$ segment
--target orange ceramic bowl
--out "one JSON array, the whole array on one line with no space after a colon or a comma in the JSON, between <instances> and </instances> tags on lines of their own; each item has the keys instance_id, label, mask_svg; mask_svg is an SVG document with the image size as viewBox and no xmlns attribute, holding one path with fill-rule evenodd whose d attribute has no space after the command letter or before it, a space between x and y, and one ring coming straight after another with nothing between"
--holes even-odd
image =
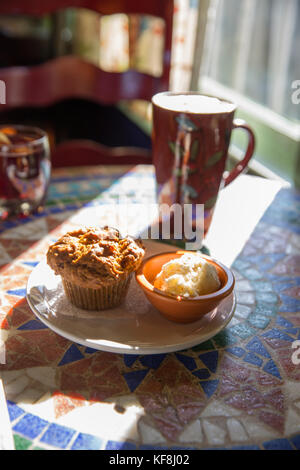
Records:
<instances>
[{"instance_id":1,"label":"orange ceramic bowl","mask_svg":"<svg viewBox=\"0 0 300 470\"><path fill-rule=\"evenodd\" d=\"M234 276L230 269L210 257L205 255L201 255L205 260L213 264L217 271L221 284L220 289L212 293L195 297L187 298L178 297L167 294L153 286L156 275L160 272L163 265L172 259L180 257L185 253L194 253L182 250L175 252L166 252L152 256L144 260L136 273L136 278L137 282L144 292L151 304L156 307L158 311L168 319L175 322L182 323L189 323L198 320L204 315L217 307L219 303L233 291L235 281Z\"/></svg>"}]
</instances>

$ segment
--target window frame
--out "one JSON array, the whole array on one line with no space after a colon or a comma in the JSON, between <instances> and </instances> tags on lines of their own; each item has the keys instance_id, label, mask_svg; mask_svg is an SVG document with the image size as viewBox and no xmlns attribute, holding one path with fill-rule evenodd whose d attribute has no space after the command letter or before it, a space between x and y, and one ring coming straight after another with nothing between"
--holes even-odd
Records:
<instances>
[{"instance_id":1,"label":"window frame","mask_svg":"<svg viewBox=\"0 0 300 470\"><path fill-rule=\"evenodd\" d=\"M236 117L245 120L254 130L256 137L256 147L254 155L249 165L250 170L258 175L273 179L282 179L289 182L293 187L300 188L300 123L296 123L264 106L255 102L232 88L227 87L207 76L207 57L211 52L211 44L214 27L216 5L218 0L199 0L198 32L201 27L201 34L197 33L194 54L194 68L190 83L190 90L200 91L204 94L209 94L235 102L238 106ZM232 134L232 142L230 148L230 157L235 162L242 159L244 144L240 131ZM294 90L291 82L291 97Z\"/></svg>"}]
</instances>

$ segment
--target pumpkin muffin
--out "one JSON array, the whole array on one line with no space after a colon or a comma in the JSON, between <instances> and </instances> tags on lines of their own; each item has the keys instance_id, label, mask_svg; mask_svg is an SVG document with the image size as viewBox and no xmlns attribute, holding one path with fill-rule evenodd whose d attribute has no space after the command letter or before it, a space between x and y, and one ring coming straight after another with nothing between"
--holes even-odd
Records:
<instances>
[{"instance_id":1,"label":"pumpkin muffin","mask_svg":"<svg viewBox=\"0 0 300 470\"><path fill-rule=\"evenodd\" d=\"M122 302L127 293L132 273L137 270L143 258L145 250L141 241L128 237L122 238L118 230L106 226L102 228L87 227L68 232L57 241L49 247L47 254L47 263L52 268L56 275L60 275L66 296L75 306L89 310L100 310L115 307Z\"/></svg>"}]
</instances>

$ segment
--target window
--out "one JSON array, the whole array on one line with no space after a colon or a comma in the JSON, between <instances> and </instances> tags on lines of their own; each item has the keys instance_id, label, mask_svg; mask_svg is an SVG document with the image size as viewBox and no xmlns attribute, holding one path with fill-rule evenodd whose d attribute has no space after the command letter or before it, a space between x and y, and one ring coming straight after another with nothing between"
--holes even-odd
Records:
<instances>
[{"instance_id":1,"label":"window","mask_svg":"<svg viewBox=\"0 0 300 470\"><path fill-rule=\"evenodd\" d=\"M205 9L206 18L204 46L199 71L198 87L202 92L218 95L237 102L239 106L238 117L244 118L253 127L257 137L256 154L251 166L259 173L266 175L279 176L300 187L300 91L297 95L297 86L300 90L300 63L299 59L300 39L300 0L212 0L208 2L199 0L199 11ZM241 149L245 144L241 132L235 132L231 150L234 157L238 159ZM195 57L197 57L197 47L195 47Z\"/></svg>"}]
</instances>

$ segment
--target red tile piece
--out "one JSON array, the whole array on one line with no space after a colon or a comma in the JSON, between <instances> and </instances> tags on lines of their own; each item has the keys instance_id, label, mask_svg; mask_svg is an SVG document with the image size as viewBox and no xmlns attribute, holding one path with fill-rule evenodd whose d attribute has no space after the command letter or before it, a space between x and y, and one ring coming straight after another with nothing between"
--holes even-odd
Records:
<instances>
[{"instance_id":1,"label":"red tile piece","mask_svg":"<svg viewBox=\"0 0 300 470\"><path fill-rule=\"evenodd\" d=\"M120 366L121 363L118 356L110 353L98 353L92 356L60 367L58 371L58 377L59 389L66 393L79 392L88 399L95 401L102 401L118 394L124 394L128 393L128 387L123 377Z\"/></svg>"},{"instance_id":2,"label":"red tile piece","mask_svg":"<svg viewBox=\"0 0 300 470\"><path fill-rule=\"evenodd\" d=\"M264 340L272 349L276 350L283 349L285 350L290 348L291 343L282 339L278 338L269 338L265 337Z\"/></svg>"},{"instance_id":3,"label":"red tile piece","mask_svg":"<svg viewBox=\"0 0 300 470\"><path fill-rule=\"evenodd\" d=\"M199 415L207 403L207 399L197 380L175 357L171 356L166 358L161 366L156 370L149 373L140 386L136 389L136 393L146 413L150 415L159 431L169 440L174 441L183 430L186 424Z\"/></svg>"},{"instance_id":4,"label":"red tile piece","mask_svg":"<svg viewBox=\"0 0 300 470\"><path fill-rule=\"evenodd\" d=\"M265 387L268 388L271 386L277 386L283 382L282 380L269 374L266 374L262 372L258 371L254 371L253 373L255 382L259 384L261 387Z\"/></svg>"},{"instance_id":5,"label":"red tile piece","mask_svg":"<svg viewBox=\"0 0 300 470\"><path fill-rule=\"evenodd\" d=\"M285 421L284 416L267 411L261 411L259 414L259 419L264 423L273 428L283 434Z\"/></svg>"},{"instance_id":6,"label":"red tile piece","mask_svg":"<svg viewBox=\"0 0 300 470\"><path fill-rule=\"evenodd\" d=\"M43 365L52 365L58 362L65 352L70 343L69 341L53 332L47 329L46 330L30 331L25 331L15 330L12 335L10 333L5 343L6 355L6 360L5 369L18 369Z\"/></svg>"},{"instance_id":7,"label":"red tile piece","mask_svg":"<svg viewBox=\"0 0 300 470\"><path fill-rule=\"evenodd\" d=\"M289 319L288 320L292 322L295 327L300 327L300 315L287 315L285 316Z\"/></svg>"},{"instance_id":8,"label":"red tile piece","mask_svg":"<svg viewBox=\"0 0 300 470\"><path fill-rule=\"evenodd\" d=\"M174 409L170 408L170 409L163 410L158 414L153 416L156 425L159 430L168 440L173 441L177 440L179 434L183 431L183 425L179 422L178 418Z\"/></svg>"},{"instance_id":9,"label":"red tile piece","mask_svg":"<svg viewBox=\"0 0 300 470\"><path fill-rule=\"evenodd\" d=\"M62 394L58 392L56 392L53 396L55 418L58 418L79 407L85 406L86 404L86 400L85 402L84 397L80 398L75 398L68 396Z\"/></svg>"},{"instance_id":10,"label":"red tile piece","mask_svg":"<svg viewBox=\"0 0 300 470\"><path fill-rule=\"evenodd\" d=\"M276 266L272 269L272 273L280 275L296 276L300 276L300 255L296 254L294 255L290 255L285 258L275 265ZM283 252L285 251L284 249Z\"/></svg>"},{"instance_id":11,"label":"red tile piece","mask_svg":"<svg viewBox=\"0 0 300 470\"><path fill-rule=\"evenodd\" d=\"M14 263L15 264L7 265L1 269L1 276L5 276L9 277L16 276L29 275L29 274L31 271L30 267L25 266Z\"/></svg>"},{"instance_id":12,"label":"red tile piece","mask_svg":"<svg viewBox=\"0 0 300 470\"><path fill-rule=\"evenodd\" d=\"M277 388L263 395L264 398L266 402L270 405L276 410L280 412L284 412L284 396L281 389Z\"/></svg>"},{"instance_id":13,"label":"red tile piece","mask_svg":"<svg viewBox=\"0 0 300 470\"><path fill-rule=\"evenodd\" d=\"M154 396L158 395L163 392L162 391L164 387L164 384L160 381L158 380L156 376L155 377L151 371L146 375L146 376L139 386L137 387L136 392L140 395L149 394L150 396Z\"/></svg>"},{"instance_id":14,"label":"red tile piece","mask_svg":"<svg viewBox=\"0 0 300 470\"><path fill-rule=\"evenodd\" d=\"M220 370L222 371L225 376L229 376L230 377L235 381L243 383L249 381L251 374L251 369L240 363L233 360L225 354L221 360L221 366Z\"/></svg>"},{"instance_id":15,"label":"red tile piece","mask_svg":"<svg viewBox=\"0 0 300 470\"><path fill-rule=\"evenodd\" d=\"M292 354L294 350L291 347L291 343L289 343L289 348L287 349L283 349L276 351L277 355L277 361L283 369L285 373L285 376L289 379L300 381L300 369L299 365L295 364L293 364L292 359Z\"/></svg>"},{"instance_id":16,"label":"red tile piece","mask_svg":"<svg viewBox=\"0 0 300 470\"><path fill-rule=\"evenodd\" d=\"M225 375L221 377L218 394L218 396L222 397L223 396L235 391L239 391L240 387L240 383L238 383L232 379L232 378Z\"/></svg>"},{"instance_id":17,"label":"red tile piece","mask_svg":"<svg viewBox=\"0 0 300 470\"><path fill-rule=\"evenodd\" d=\"M296 286L289 288L283 291L282 293L291 297L298 299L300 298L300 286Z\"/></svg>"},{"instance_id":18,"label":"red tile piece","mask_svg":"<svg viewBox=\"0 0 300 470\"><path fill-rule=\"evenodd\" d=\"M35 319L35 317L26 300L26 299L22 298L22 299L15 303L15 304L10 310L7 315L7 319L9 323L10 327L17 328L26 322L32 319Z\"/></svg>"},{"instance_id":19,"label":"red tile piece","mask_svg":"<svg viewBox=\"0 0 300 470\"><path fill-rule=\"evenodd\" d=\"M266 406L266 401L263 395L257 390L253 387L248 386L246 387L241 387L240 392L233 393L231 397L224 399L225 403L235 408L249 412L250 412L257 408L261 408Z\"/></svg>"},{"instance_id":20,"label":"red tile piece","mask_svg":"<svg viewBox=\"0 0 300 470\"><path fill-rule=\"evenodd\" d=\"M11 276L3 277L1 281L1 288L5 291L16 289L25 288L26 286L29 275L29 272L24 274L16 276Z\"/></svg>"},{"instance_id":21,"label":"red tile piece","mask_svg":"<svg viewBox=\"0 0 300 470\"><path fill-rule=\"evenodd\" d=\"M34 243L32 240L20 239L9 239L1 238L1 244L2 244L6 251L12 259L15 259L25 252L31 247L32 247Z\"/></svg>"},{"instance_id":22,"label":"red tile piece","mask_svg":"<svg viewBox=\"0 0 300 470\"><path fill-rule=\"evenodd\" d=\"M164 384L170 387L173 388L178 380L178 375L181 374L181 376L184 369L183 369L182 365L177 359L172 356L167 356L161 365L157 370L155 374L158 380L163 380Z\"/></svg>"}]
</instances>

